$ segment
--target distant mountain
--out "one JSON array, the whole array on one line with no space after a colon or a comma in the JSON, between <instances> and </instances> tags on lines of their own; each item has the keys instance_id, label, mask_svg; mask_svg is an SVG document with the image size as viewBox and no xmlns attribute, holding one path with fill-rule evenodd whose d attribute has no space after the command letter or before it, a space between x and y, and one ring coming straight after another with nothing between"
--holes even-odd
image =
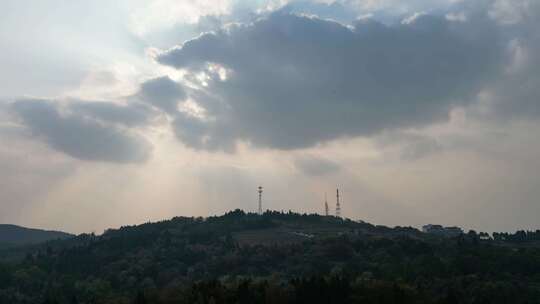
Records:
<instances>
[{"instance_id":1,"label":"distant mountain","mask_svg":"<svg viewBox=\"0 0 540 304\"><path fill-rule=\"evenodd\" d=\"M51 240L64 239L69 238L74 236L68 233L55 231L51 231L36 229L27 228L14 225L6 224L0 224L0 247L16 246L21 245L35 244Z\"/></svg>"}]
</instances>

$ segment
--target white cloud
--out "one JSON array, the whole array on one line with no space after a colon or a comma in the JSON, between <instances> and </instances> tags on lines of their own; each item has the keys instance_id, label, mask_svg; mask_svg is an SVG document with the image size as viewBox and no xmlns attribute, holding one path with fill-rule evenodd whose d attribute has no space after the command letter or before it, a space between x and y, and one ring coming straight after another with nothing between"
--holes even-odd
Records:
<instances>
[{"instance_id":1,"label":"white cloud","mask_svg":"<svg viewBox=\"0 0 540 304\"><path fill-rule=\"evenodd\" d=\"M149 33L172 27L176 25L187 24L194 24L198 22L201 17L209 15L221 15L230 13L232 6L232 0L152 0L146 2L141 6L136 8L131 12L130 19L130 26L135 33L142 36Z\"/></svg>"},{"instance_id":2,"label":"white cloud","mask_svg":"<svg viewBox=\"0 0 540 304\"><path fill-rule=\"evenodd\" d=\"M407 25L409 25L413 23L419 18L422 16L426 15L426 13L424 12L417 12L412 15L403 19L401 23Z\"/></svg>"}]
</instances>

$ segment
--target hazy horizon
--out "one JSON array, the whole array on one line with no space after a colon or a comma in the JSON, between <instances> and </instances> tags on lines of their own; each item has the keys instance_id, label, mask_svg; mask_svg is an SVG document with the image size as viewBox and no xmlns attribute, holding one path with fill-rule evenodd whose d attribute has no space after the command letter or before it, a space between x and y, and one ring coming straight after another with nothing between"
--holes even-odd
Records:
<instances>
[{"instance_id":1,"label":"hazy horizon","mask_svg":"<svg viewBox=\"0 0 540 304\"><path fill-rule=\"evenodd\" d=\"M256 0L209 0L31 1L5 0L0 5L0 181L0 223L76 233L89 232L182 216L212 216L236 209L257 211L257 186L264 186L264 209L323 214L325 192L333 214L336 188L341 189L343 217L388 226L420 226L431 223L489 232L540 229L540 30L540 2L532 0Z\"/></svg>"}]
</instances>

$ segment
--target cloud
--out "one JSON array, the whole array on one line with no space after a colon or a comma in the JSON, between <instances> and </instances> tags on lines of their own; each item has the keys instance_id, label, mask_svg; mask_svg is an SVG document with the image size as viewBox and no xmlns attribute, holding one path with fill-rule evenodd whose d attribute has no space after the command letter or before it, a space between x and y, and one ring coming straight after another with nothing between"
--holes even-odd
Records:
<instances>
[{"instance_id":1,"label":"cloud","mask_svg":"<svg viewBox=\"0 0 540 304\"><path fill-rule=\"evenodd\" d=\"M351 23L358 18L358 12L356 9L352 9L350 5L345 5L342 1L322 2L317 2L302 0L292 1L283 7L283 10L293 13L315 15L321 18L330 19L338 21L344 23Z\"/></svg>"},{"instance_id":2,"label":"cloud","mask_svg":"<svg viewBox=\"0 0 540 304\"><path fill-rule=\"evenodd\" d=\"M142 104L132 103L125 105L121 105L110 102L102 101L78 101L70 104L69 108L78 114L99 120L108 123L122 124L129 127L141 126L147 124L153 113L148 107Z\"/></svg>"},{"instance_id":3,"label":"cloud","mask_svg":"<svg viewBox=\"0 0 540 304\"><path fill-rule=\"evenodd\" d=\"M443 16L421 15L408 24L385 25L372 20L363 20L351 28L335 22L278 11L251 24L232 25L216 32L206 34L160 54L157 59L160 63L188 71L194 80L203 75L195 101L208 112L205 120L185 116L178 116L175 124L176 132L185 143L195 148L212 149L234 146L237 141L245 141L255 146L282 149L304 148L336 138L373 135L384 130L420 126L447 119L449 110L458 105L466 104L501 68L502 49L493 22L486 18L478 18L462 22L452 22Z\"/></svg>"},{"instance_id":4,"label":"cloud","mask_svg":"<svg viewBox=\"0 0 540 304\"><path fill-rule=\"evenodd\" d=\"M540 25L540 2L524 0L510 1L500 1L496 1L490 15L500 23L502 28L511 35L506 44L506 50L507 58L505 70L496 81L486 88L480 98L482 103L489 105L489 110L496 113L496 118L505 120L525 117L531 119L537 119L540 114L540 37L537 32Z\"/></svg>"},{"instance_id":5,"label":"cloud","mask_svg":"<svg viewBox=\"0 0 540 304\"><path fill-rule=\"evenodd\" d=\"M433 137L427 135L409 132L397 131L395 132L386 132L375 138L375 142L378 148L383 151L386 157L395 158L392 156L396 155L399 160L408 161L412 161L419 160L425 157L435 154L444 150L443 144Z\"/></svg>"},{"instance_id":6,"label":"cloud","mask_svg":"<svg viewBox=\"0 0 540 304\"><path fill-rule=\"evenodd\" d=\"M503 24L516 24L521 22L530 16L532 11L533 15L536 9L538 9L538 3L533 0L493 0L489 11L489 15Z\"/></svg>"},{"instance_id":7,"label":"cloud","mask_svg":"<svg viewBox=\"0 0 540 304\"><path fill-rule=\"evenodd\" d=\"M13 109L33 135L41 139L54 149L65 153L75 158L86 160L125 163L133 163L142 162L148 159L151 151L151 145L142 137L115 126L102 124L97 121L75 113L61 113L57 104L47 100L28 99L16 101L12 106ZM85 108L103 114L103 108L88 105L81 105ZM116 114L107 113L104 117L109 119ZM119 118L125 119L124 113ZM115 106L108 105L109 109Z\"/></svg>"},{"instance_id":8,"label":"cloud","mask_svg":"<svg viewBox=\"0 0 540 304\"><path fill-rule=\"evenodd\" d=\"M313 156L308 156L297 157L294 162L295 167L304 174L308 176L322 176L327 175L341 171L341 167L336 163L330 160L324 158Z\"/></svg>"},{"instance_id":9,"label":"cloud","mask_svg":"<svg viewBox=\"0 0 540 304\"><path fill-rule=\"evenodd\" d=\"M165 76L166 77L160 77L148 80L141 84L140 90L136 97L137 98L154 106L168 113L173 113L177 111L178 103L187 97L186 93L182 86L178 83Z\"/></svg>"},{"instance_id":10,"label":"cloud","mask_svg":"<svg viewBox=\"0 0 540 304\"><path fill-rule=\"evenodd\" d=\"M188 1L166 0L153 0L140 2L144 5L136 6L131 15L130 28L137 34L142 35L165 28L174 26L180 24L190 24L197 23L200 18L209 15L219 15L228 13L232 5L232 1L226 0L192 0Z\"/></svg>"}]
</instances>

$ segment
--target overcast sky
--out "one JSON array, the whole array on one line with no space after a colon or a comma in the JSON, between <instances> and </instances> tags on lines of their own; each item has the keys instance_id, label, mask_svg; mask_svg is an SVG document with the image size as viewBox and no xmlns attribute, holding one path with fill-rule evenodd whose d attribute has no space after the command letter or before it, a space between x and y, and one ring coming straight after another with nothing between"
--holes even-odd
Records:
<instances>
[{"instance_id":1,"label":"overcast sky","mask_svg":"<svg viewBox=\"0 0 540 304\"><path fill-rule=\"evenodd\" d=\"M347 217L390 226L436 223L490 232L540 228L540 2L533 0L256 0L118 0L2 0L0 10L0 222L80 233L180 216L208 216L239 208L249 211L257 210L256 186L264 186L264 209L323 213L325 192L333 207L336 186L342 191L342 213Z\"/></svg>"}]
</instances>

